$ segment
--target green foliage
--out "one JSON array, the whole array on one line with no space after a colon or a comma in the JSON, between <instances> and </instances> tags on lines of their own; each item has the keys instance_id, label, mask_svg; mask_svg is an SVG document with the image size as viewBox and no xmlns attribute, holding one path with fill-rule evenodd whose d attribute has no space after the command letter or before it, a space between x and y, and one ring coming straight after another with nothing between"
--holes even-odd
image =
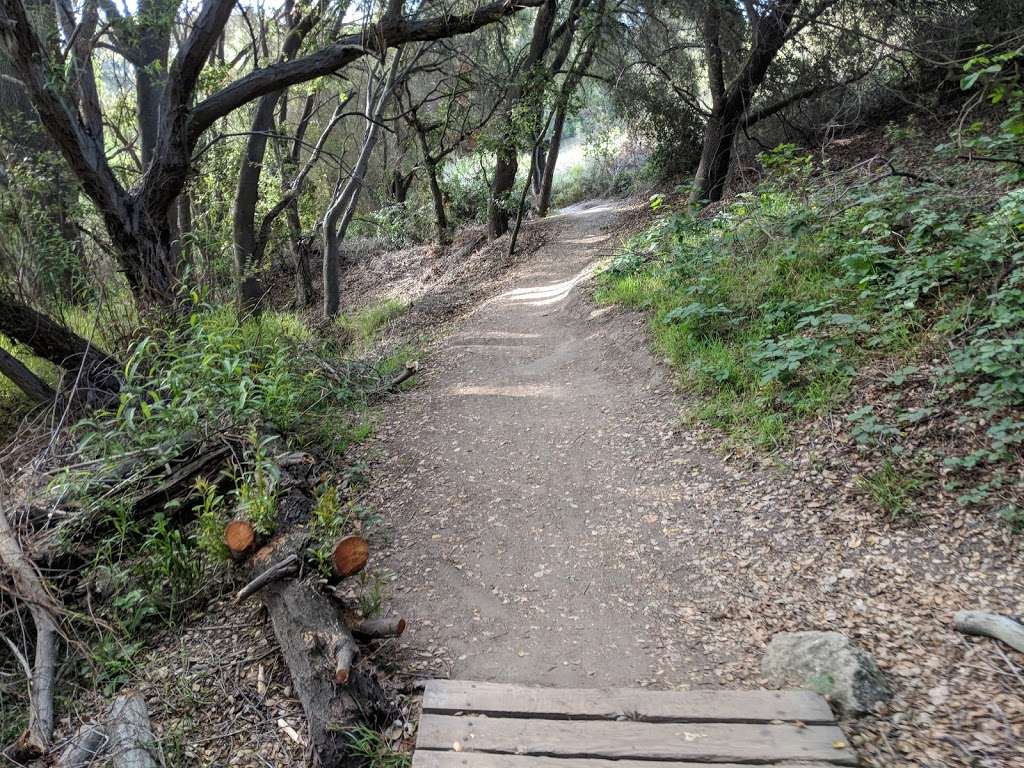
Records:
<instances>
[{"instance_id":1,"label":"green foliage","mask_svg":"<svg viewBox=\"0 0 1024 768\"><path fill-rule=\"evenodd\" d=\"M686 211L671 212L625 244L602 278L598 299L653 310L656 341L689 387L704 396L693 412L725 430L734 438L773 447L783 440L797 419L836 408L864 363L886 356L905 361L931 345L950 345L949 361L940 367L939 381L956 397L992 421L987 448L962 457L950 456L947 464L960 471L994 467L1018 457L1024 440L1024 422L1012 415L1024 404L1024 329L1024 190L1008 190L990 211L980 211L956 189L914 185L896 177L849 187L846 198L836 202L834 181L818 184L809 158L787 145L761 157L769 176L753 191L739 196L710 218L694 218ZM933 417L939 409L929 406L883 417L869 404L846 415L856 442L897 448L905 429ZM898 515L900 493L879 491L881 506ZM903 364L889 382L897 387L916 371ZM879 488L892 483L884 476L875 479Z\"/></svg>"},{"instance_id":2,"label":"green foliage","mask_svg":"<svg viewBox=\"0 0 1024 768\"><path fill-rule=\"evenodd\" d=\"M364 571L360 576L362 590L359 596L359 611L364 618L373 618L379 614L387 597L386 581L376 572L368 573Z\"/></svg>"},{"instance_id":3,"label":"green foliage","mask_svg":"<svg viewBox=\"0 0 1024 768\"><path fill-rule=\"evenodd\" d=\"M195 484L200 500L196 512L197 523L196 532L196 542L200 551L214 561L226 561L230 554L223 537L225 527L229 519L224 507L224 497L218 491L217 486L200 477Z\"/></svg>"},{"instance_id":4,"label":"green foliage","mask_svg":"<svg viewBox=\"0 0 1024 768\"><path fill-rule=\"evenodd\" d=\"M478 151L445 164L440 175L440 182L452 222L479 223L484 222L490 196L489 169L493 168L494 158L492 152Z\"/></svg>"},{"instance_id":5,"label":"green foliage","mask_svg":"<svg viewBox=\"0 0 1024 768\"><path fill-rule=\"evenodd\" d=\"M909 513L912 500L923 488L924 482L920 473L898 467L891 459L886 459L878 470L866 476L859 478L858 484L879 509L885 512L893 522Z\"/></svg>"},{"instance_id":6,"label":"green foliage","mask_svg":"<svg viewBox=\"0 0 1024 768\"><path fill-rule=\"evenodd\" d=\"M257 533L264 536L271 534L277 526L277 502L279 494L280 470L267 454L267 447L278 440L274 436L257 442L255 434L252 441L256 446L250 461L251 469L247 470L236 486L237 514L250 522Z\"/></svg>"},{"instance_id":7,"label":"green foliage","mask_svg":"<svg viewBox=\"0 0 1024 768\"><path fill-rule=\"evenodd\" d=\"M352 753L360 758L368 768L408 768L411 764L411 755L398 749L381 734L363 725L358 725L348 734L350 746Z\"/></svg>"},{"instance_id":8,"label":"green foliage","mask_svg":"<svg viewBox=\"0 0 1024 768\"><path fill-rule=\"evenodd\" d=\"M965 73L960 82L961 89L966 91L975 89L993 106L1001 109L1002 117L995 131L988 132L983 121L978 121L968 126L964 146L989 159L1004 163L1008 170L1009 181L1019 182L1024 179L1024 85L1022 81L1022 65L1024 61L1024 47L1006 51L996 51L989 45L984 45L964 66Z\"/></svg>"},{"instance_id":9,"label":"green foliage","mask_svg":"<svg viewBox=\"0 0 1024 768\"><path fill-rule=\"evenodd\" d=\"M316 543L311 549L319 571L324 578L329 577L332 571L331 561L334 543L344 534L351 524L350 516L347 510L343 510L336 484L329 480L320 486L317 492L316 503L310 516L309 529Z\"/></svg>"},{"instance_id":10,"label":"green foliage","mask_svg":"<svg viewBox=\"0 0 1024 768\"><path fill-rule=\"evenodd\" d=\"M404 312L408 306L399 299L387 299L380 302L373 304L353 313L339 315L336 322L340 328L350 333L355 347L359 351L367 351L373 344L380 331Z\"/></svg>"}]
</instances>

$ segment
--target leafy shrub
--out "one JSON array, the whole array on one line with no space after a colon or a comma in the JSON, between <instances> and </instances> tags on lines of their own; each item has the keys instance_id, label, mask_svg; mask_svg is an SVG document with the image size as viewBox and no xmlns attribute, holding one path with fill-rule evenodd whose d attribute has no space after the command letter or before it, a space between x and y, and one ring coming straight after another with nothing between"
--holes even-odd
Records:
<instances>
[{"instance_id":1,"label":"leafy shrub","mask_svg":"<svg viewBox=\"0 0 1024 768\"><path fill-rule=\"evenodd\" d=\"M727 430L734 437L772 446L784 438L794 419L834 408L848 392L851 381L864 362L883 354L904 359L939 341L952 347L939 381L994 424L987 449L948 460L951 467L965 471L1012 461L1024 443L1024 422L1012 415L1024 404L1024 252L1024 190L1009 190L986 212L956 189L892 178L848 187L845 198L836 199L833 183L818 184L809 160L787 145L761 157L769 176L753 191L739 196L711 217L694 217L687 211L671 212L625 244L602 279L598 298L654 310L656 340L691 388L705 396L694 413ZM848 415L853 437L862 444L894 444L904 428L934 416L938 409L926 406L888 419L867 406ZM902 380L914 372L903 366Z\"/></svg>"}]
</instances>

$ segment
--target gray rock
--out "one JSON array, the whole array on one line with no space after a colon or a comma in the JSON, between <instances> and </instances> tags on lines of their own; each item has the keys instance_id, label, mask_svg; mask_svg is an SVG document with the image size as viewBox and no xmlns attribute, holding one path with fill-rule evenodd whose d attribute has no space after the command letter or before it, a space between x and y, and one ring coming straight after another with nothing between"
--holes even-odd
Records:
<instances>
[{"instance_id":1,"label":"gray rock","mask_svg":"<svg viewBox=\"0 0 1024 768\"><path fill-rule=\"evenodd\" d=\"M892 691L873 658L844 635L836 632L809 631L777 634L771 640L762 661L762 672L770 684L780 688L787 687L808 688L828 697L842 715L853 716L864 714L872 710L875 704L886 701L891 697Z\"/></svg>"}]
</instances>

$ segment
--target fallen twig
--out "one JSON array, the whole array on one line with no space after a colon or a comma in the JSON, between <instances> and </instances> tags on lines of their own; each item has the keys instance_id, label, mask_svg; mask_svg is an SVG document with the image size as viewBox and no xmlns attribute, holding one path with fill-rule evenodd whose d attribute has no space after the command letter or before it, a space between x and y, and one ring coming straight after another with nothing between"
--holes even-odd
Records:
<instances>
[{"instance_id":1,"label":"fallen twig","mask_svg":"<svg viewBox=\"0 0 1024 768\"><path fill-rule=\"evenodd\" d=\"M964 634L985 636L999 640L1020 652L1024 654L1024 626L1013 619L995 614L978 611L959 611L954 616L954 626L956 630Z\"/></svg>"},{"instance_id":2,"label":"fallen twig","mask_svg":"<svg viewBox=\"0 0 1024 768\"><path fill-rule=\"evenodd\" d=\"M237 604L248 597L256 593L269 584L293 573L298 567L299 557L297 553L291 553L266 569L244 586L236 595L233 602Z\"/></svg>"}]
</instances>

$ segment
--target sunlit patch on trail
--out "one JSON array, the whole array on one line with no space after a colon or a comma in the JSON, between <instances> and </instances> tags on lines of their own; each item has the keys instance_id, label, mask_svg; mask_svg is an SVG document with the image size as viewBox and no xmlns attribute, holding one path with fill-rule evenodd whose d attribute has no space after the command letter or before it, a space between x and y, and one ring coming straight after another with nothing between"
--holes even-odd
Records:
<instances>
[{"instance_id":1,"label":"sunlit patch on trail","mask_svg":"<svg viewBox=\"0 0 1024 768\"><path fill-rule=\"evenodd\" d=\"M546 306L563 301L577 284L593 276L596 270L596 264L590 264L572 278L567 280L540 286L528 287L509 291L501 295L500 299L512 304L528 304L534 306Z\"/></svg>"},{"instance_id":2,"label":"sunlit patch on trail","mask_svg":"<svg viewBox=\"0 0 1024 768\"><path fill-rule=\"evenodd\" d=\"M448 394L456 396L481 396L525 398L565 399L566 393L564 387L543 385L522 384L505 386L487 385L478 386L466 385L455 386L448 390Z\"/></svg>"}]
</instances>

